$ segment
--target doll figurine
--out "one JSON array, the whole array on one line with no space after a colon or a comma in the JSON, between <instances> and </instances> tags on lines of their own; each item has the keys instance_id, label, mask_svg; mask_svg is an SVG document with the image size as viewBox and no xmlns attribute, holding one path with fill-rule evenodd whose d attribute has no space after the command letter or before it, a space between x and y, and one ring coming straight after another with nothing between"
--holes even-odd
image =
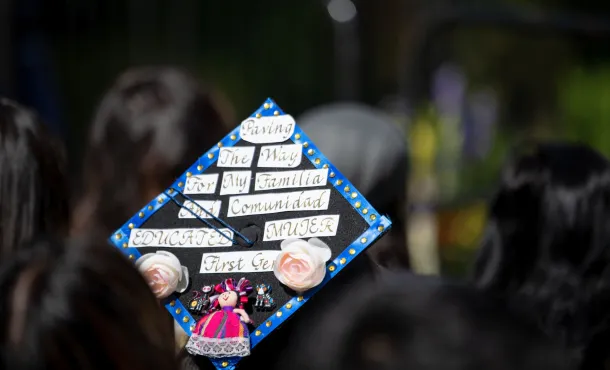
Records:
<instances>
[{"instance_id":1,"label":"doll figurine","mask_svg":"<svg viewBox=\"0 0 610 370\"><path fill-rule=\"evenodd\" d=\"M248 296L253 290L252 286L248 280L242 278L237 283L232 279L227 279L215 287L216 294L210 298L214 311L205 316L198 321L186 346L187 351L191 354L205 356L210 358L243 357L250 355L250 346L249 331L247 325L253 322L243 308L244 304L248 302Z\"/></svg>"}]
</instances>

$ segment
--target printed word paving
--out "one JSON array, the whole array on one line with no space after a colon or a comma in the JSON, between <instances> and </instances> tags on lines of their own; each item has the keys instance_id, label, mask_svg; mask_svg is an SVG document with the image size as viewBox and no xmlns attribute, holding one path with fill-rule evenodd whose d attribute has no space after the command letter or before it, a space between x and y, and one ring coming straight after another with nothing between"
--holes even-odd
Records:
<instances>
[{"instance_id":1,"label":"printed word paving","mask_svg":"<svg viewBox=\"0 0 610 370\"><path fill-rule=\"evenodd\" d=\"M289 139L294 132L295 126L295 120L289 115L283 115L279 116L254 118L248 118L241 123L240 130L240 137L247 142L260 144L263 143L272 143L283 142Z\"/></svg>"}]
</instances>

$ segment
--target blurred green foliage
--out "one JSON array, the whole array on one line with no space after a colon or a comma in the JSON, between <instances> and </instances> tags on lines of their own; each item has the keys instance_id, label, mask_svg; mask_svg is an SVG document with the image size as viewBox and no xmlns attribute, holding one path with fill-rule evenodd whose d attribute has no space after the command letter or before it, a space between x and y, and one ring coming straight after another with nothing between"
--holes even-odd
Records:
<instances>
[{"instance_id":1,"label":"blurred green foliage","mask_svg":"<svg viewBox=\"0 0 610 370\"><path fill-rule=\"evenodd\" d=\"M559 113L562 126L562 136L567 139L587 143L605 155L610 157L610 99L610 66L600 66L586 69L580 66L562 78L560 85Z\"/></svg>"}]
</instances>

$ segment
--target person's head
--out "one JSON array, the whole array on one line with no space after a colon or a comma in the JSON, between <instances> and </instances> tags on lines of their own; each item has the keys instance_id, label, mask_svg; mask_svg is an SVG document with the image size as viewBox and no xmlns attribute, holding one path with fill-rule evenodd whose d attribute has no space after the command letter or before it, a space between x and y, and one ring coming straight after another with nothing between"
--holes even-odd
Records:
<instances>
[{"instance_id":1,"label":"person's head","mask_svg":"<svg viewBox=\"0 0 610 370\"><path fill-rule=\"evenodd\" d=\"M63 144L49 132L46 126L34 112L8 99L0 98L0 261L17 248L39 234L62 235L67 232L69 221L69 208L67 182L67 165Z\"/></svg>"},{"instance_id":2,"label":"person's head","mask_svg":"<svg viewBox=\"0 0 610 370\"><path fill-rule=\"evenodd\" d=\"M168 186L205 152L221 139L226 129L223 117L216 105L213 93L199 85L191 75L174 68L156 68L150 67L129 70L119 77L112 88L105 95L95 115L90 132L88 151L84 163L84 193L77 207L73 232L77 233L92 226L98 227L101 231L108 232L117 228L134 213Z\"/></svg>"},{"instance_id":3,"label":"person's head","mask_svg":"<svg viewBox=\"0 0 610 370\"><path fill-rule=\"evenodd\" d=\"M530 304L539 317L541 325L549 334L562 339L565 344L575 348L588 347L595 336L608 331L607 321L610 317L610 215L610 164L606 158L586 146L574 144L554 143L537 145L510 161L504 168L499 189L490 206L488 223L475 269L474 280L479 287L504 294Z\"/></svg>"},{"instance_id":4,"label":"person's head","mask_svg":"<svg viewBox=\"0 0 610 370\"><path fill-rule=\"evenodd\" d=\"M503 301L488 297L471 287L446 283L437 278L400 274L391 274L376 282L364 281L354 286L345 298L337 301L334 308L303 327L292 343L292 348L284 354L284 361L278 369L290 368L296 370L358 370L375 369L392 370L396 369L425 370L546 370L571 369L567 355L547 338L524 316L511 310Z\"/></svg>"},{"instance_id":5,"label":"person's head","mask_svg":"<svg viewBox=\"0 0 610 370\"><path fill-rule=\"evenodd\" d=\"M120 252L110 245L76 241L62 243L53 241L40 241L18 251L0 267L0 288L4 295L0 302L0 338L2 350L2 368L19 369L121 369L127 370L146 369L176 369L172 327L165 314L142 277L129 261Z\"/></svg>"},{"instance_id":6,"label":"person's head","mask_svg":"<svg viewBox=\"0 0 610 370\"><path fill-rule=\"evenodd\" d=\"M381 214L388 215L393 223L392 228L388 234L371 248L369 252L376 263L384 267L399 268L409 268L409 259L406 242L407 186L409 159L405 136L389 116L371 107L353 103L337 103L312 109L298 118L297 123L309 137L338 169L367 199Z\"/></svg>"}]
</instances>

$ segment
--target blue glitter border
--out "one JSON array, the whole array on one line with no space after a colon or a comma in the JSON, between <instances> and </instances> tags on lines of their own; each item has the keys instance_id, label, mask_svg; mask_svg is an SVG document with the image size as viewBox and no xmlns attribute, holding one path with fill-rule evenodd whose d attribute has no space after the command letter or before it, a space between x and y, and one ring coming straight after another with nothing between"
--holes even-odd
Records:
<instances>
[{"instance_id":1,"label":"blue glitter border","mask_svg":"<svg viewBox=\"0 0 610 370\"><path fill-rule=\"evenodd\" d=\"M352 206L370 227L332 261L328 262L326 276L322 283L315 288L298 297L294 297L281 307L276 310L265 322L260 324L250 335L252 349L291 316L319 290L367 247L391 228L391 221L385 216L380 215L356 188L339 171L321 152L297 124L291 138L294 143L303 145L303 157L307 158L317 169L329 168L329 178L335 188ZM241 140L240 125L227 135L215 146L204 154L190 167L163 193L150 202L138 212L110 237L110 241L134 262L142 256L136 248L130 248L128 244L131 230L140 227L149 217L166 204L170 200L168 196L174 197L178 194L172 189L181 189L185 186L187 178L194 174L201 174L216 161L221 147L231 147ZM162 303L189 337L196 322L176 296L172 295ZM252 113L251 118L286 115L272 99L268 98L259 109ZM240 358L226 358L212 361L217 368L230 370L234 369Z\"/></svg>"}]
</instances>

